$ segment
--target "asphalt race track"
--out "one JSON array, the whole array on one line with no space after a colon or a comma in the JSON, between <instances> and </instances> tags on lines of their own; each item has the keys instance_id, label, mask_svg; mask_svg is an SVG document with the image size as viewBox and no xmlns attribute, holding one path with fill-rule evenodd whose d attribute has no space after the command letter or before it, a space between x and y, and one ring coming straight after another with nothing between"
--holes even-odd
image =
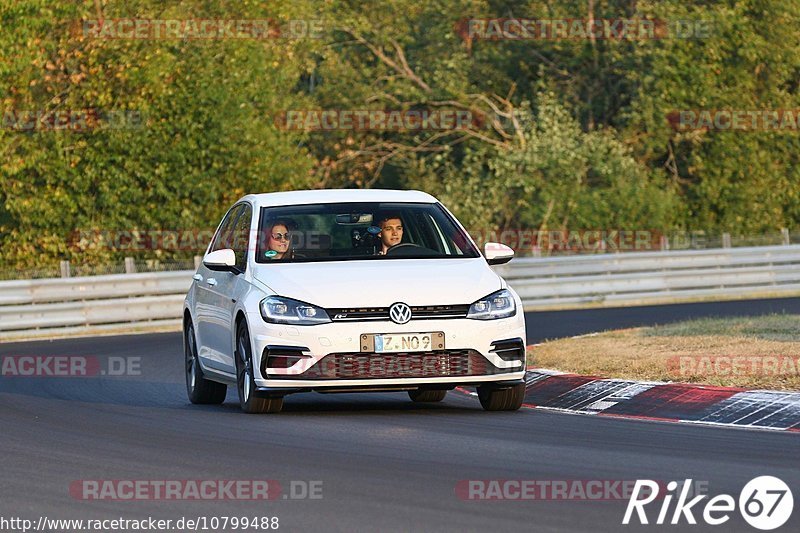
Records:
<instances>
[{"instance_id":1,"label":"asphalt race track","mask_svg":"<svg viewBox=\"0 0 800 533\"><path fill-rule=\"evenodd\" d=\"M747 481L762 474L780 477L794 490L795 503L800 502L800 435L794 434L576 416L523 409L515 413L485 413L474 398L452 391L443 403L424 406L412 404L404 393L330 395L308 394L288 397L282 414L259 416L241 414L232 389L224 406L190 406L185 394L181 334L173 333L0 344L0 356L45 355L87 356L105 368L108 358L140 358L140 375L81 377L0 377L0 449L4 454L0 477L0 516L29 518L163 518L230 516L277 516L284 531L619 531L627 500L589 501L473 501L462 499L455 489L466 480L632 480L644 478L662 481L692 479L706 486L710 495L729 494L736 498ZM288 497L290 482L322 482L322 498L264 501L84 500L69 491L78 480L201 480L278 480ZM799 299L527 314L531 342L614 327L681 319L691 315L749 314L800 309ZM627 526L630 530L755 531L735 512L724 526ZM782 530L798 531L800 511L796 510ZM661 503L647 507L653 522ZM694 515L702 523L702 507Z\"/></svg>"}]
</instances>

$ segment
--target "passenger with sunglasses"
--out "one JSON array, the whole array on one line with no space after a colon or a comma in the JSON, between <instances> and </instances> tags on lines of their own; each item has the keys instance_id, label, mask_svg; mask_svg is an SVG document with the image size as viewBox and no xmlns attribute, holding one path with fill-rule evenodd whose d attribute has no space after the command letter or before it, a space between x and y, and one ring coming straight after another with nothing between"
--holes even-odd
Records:
<instances>
[{"instance_id":1,"label":"passenger with sunglasses","mask_svg":"<svg viewBox=\"0 0 800 533\"><path fill-rule=\"evenodd\" d=\"M288 229L288 223L284 221L279 220L272 223L271 227L267 229L267 235L268 240L267 249L264 253L265 257L272 260L291 259L295 256L292 248L291 235Z\"/></svg>"}]
</instances>

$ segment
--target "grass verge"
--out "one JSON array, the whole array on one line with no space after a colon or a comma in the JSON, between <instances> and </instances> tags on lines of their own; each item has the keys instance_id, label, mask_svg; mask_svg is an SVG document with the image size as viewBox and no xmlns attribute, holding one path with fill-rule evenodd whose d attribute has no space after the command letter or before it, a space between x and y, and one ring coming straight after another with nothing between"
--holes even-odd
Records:
<instances>
[{"instance_id":1,"label":"grass verge","mask_svg":"<svg viewBox=\"0 0 800 533\"><path fill-rule=\"evenodd\" d=\"M700 383L713 385L780 390L800 390L800 315L774 314L756 317L734 318L706 318L650 327L609 331L580 337L549 341L529 350L528 358L531 366L575 373L627 379Z\"/></svg>"}]
</instances>

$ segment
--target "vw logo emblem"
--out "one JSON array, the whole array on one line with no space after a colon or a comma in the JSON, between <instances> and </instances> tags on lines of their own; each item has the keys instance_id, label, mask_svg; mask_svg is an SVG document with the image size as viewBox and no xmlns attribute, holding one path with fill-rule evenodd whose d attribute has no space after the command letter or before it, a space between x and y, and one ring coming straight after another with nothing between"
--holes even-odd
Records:
<instances>
[{"instance_id":1,"label":"vw logo emblem","mask_svg":"<svg viewBox=\"0 0 800 533\"><path fill-rule=\"evenodd\" d=\"M389 311L389 315L392 321L398 324L404 324L410 321L412 315L410 307L404 303L395 303L390 307Z\"/></svg>"}]
</instances>

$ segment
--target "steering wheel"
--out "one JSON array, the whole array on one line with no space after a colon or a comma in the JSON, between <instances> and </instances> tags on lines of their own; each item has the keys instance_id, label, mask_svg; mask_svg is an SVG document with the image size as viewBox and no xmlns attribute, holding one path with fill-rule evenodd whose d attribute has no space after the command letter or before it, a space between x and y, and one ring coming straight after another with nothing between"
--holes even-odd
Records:
<instances>
[{"instance_id":1,"label":"steering wheel","mask_svg":"<svg viewBox=\"0 0 800 533\"><path fill-rule=\"evenodd\" d=\"M400 256L407 255L411 256L412 255L438 255L435 251L413 243L400 243L388 249L385 255L387 256L394 255Z\"/></svg>"},{"instance_id":2,"label":"steering wheel","mask_svg":"<svg viewBox=\"0 0 800 533\"><path fill-rule=\"evenodd\" d=\"M386 256L393 255L405 255L411 253L411 248L422 248L416 244L410 243L400 243L389 248L385 254Z\"/></svg>"}]
</instances>

